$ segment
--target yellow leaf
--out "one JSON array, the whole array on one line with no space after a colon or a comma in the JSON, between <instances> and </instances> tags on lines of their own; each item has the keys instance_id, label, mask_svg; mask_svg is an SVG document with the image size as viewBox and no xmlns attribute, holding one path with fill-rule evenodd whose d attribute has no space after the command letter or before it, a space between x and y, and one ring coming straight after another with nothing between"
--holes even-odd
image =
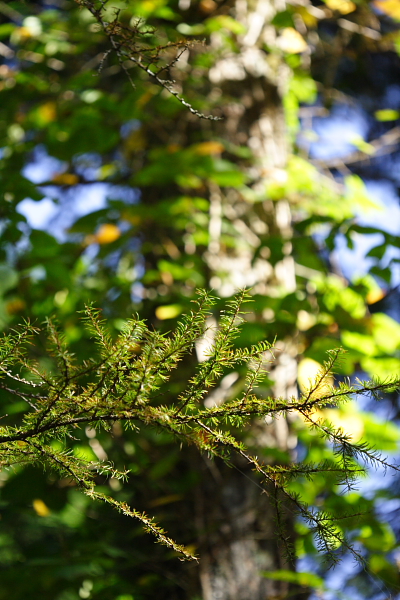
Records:
<instances>
[{"instance_id":1,"label":"yellow leaf","mask_svg":"<svg viewBox=\"0 0 400 600\"><path fill-rule=\"evenodd\" d=\"M201 0L200 5L199 3L199 8L202 13L209 14L216 10L218 6L214 0Z\"/></svg>"},{"instance_id":2,"label":"yellow leaf","mask_svg":"<svg viewBox=\"0 0 400 600\"><path fill-rule=\"evenodd\" d=\"M308 7L304 6L296 6L295 11L296 13L300 15L303 20L305 24L308 28L316 28L318 23L318 19L312 14L309 12Z\"/></svg>"},{"instance_id":3,"label":"yellow leaf","mask_svg":"<svg viewBox=\"0 0 400 600\"><path fill-rule=\"evenodd\" d=\"M71 186L75 185L79 182L79 178L77 175L70 173L58 173L53 176L52 181L57 184L60 185L64 185Z\"/></svg>"},{"instance_id":4,"label":"yellow leaf","mask_svg":"<svg viewBox=\"0 0 400 600\"><path fill-rule=\"evenodd\" d=\"M51 511L50 510L44 502L40 499L37 499L33 500L33 507L38 516L44 517L49 515Z\"/></svg>"},{"instance_id":5,"label":"yellow leaf","mask_svg":"<svg viewBox=\"0 0 400 600\"><path fill-rule=\"evenodd\" d=\"M309 329L315 325L317 320L316 316L304 310L300 310L297 315L297 326L300 330L301 331L305 331Z\"/></svg>"},{"instance_id":6,"label":"yellow leaf","mask_svg":"<svg viewBox=\"0 0 400 600\"><path fill-rule=\"evenodd\" d=\"M373 304L383 299L386 295L386 291L380 288L376 288L369 291L366 297L366 300L367 304Z\"/></svg>"},{"instance_id":7,"label":"yellow leaf","mask_svg":"<svg viewBox=\"0 0 400 600\"><path fill-rule=\"evenodd\" d=\"M160 274L162 281L166 286L170 286L173 284L174 280L174 279L172 275L169 271L161 271Z\"/></svg>"},{"instance_id":8,"label":"yellow leaf","mask_svg":"<svg viewBox=\"0 0 400 600\"><path fill-rule=\"evenodd\" d=\"M372 3L376 8L386 14L390 17L396 20L400 20L400 0L374 0Z\"/></svg>"},{"instance_id":9,"label":"yellow leaf","mask_svg":"<svg viewBox=\"0 0 400 600\"><path fill-rule=\"evenodd\" d=\"M7 313L11 315L16 314L23 311L26 307L26 303L23 299L19 298L15 298L9 301L8 301L6 305L6 309Z\"/></svg>"},{"instance_id":10,"label":"yellow leaf","mask_svg":"<svg viewBox=\"0 0 400 600\"><path fill-rule=\"evenodd\" d=\"M37 113L37 117L40 125L43 126L51 122L56 120L57 115L55 102L48 102L43 104L38 108Z\"/></svg>"},{"instance_id":11,"label":"yellow leaf","mask_svg":"<svg viewBox=\"0 0 400 600\"><path fill-rule=\"evenodd\" d=\"M16 34L17 32L21 40L27 39L31 37L33 37L33 35L29 28L24 26L23 26L14 31Z\"/></svg>"},{"instance_id":12,"label":"yellow leaf","mask_svg":"<svg viewBox=\"0 0 400 600\"><path fill-rule=\"evenodd\" d=\"M21 27L17 27L11 34L11 39L12 43L18 43L23 42L31 38L39 37L42 32L42 27L41 22L38 17L33 16L29 16L24 19Z\"/></svg>"},{"instance_id":13,"label":"yellow leaf","mask_svg":"<svg viewBox=\"0 0 400 600\"><path fill-rule=\"evenodd\" d=\"M170 238L165 238L163 241L163 245L169 256L174 260L178 259L181 255L181 253L179 249L175 244Z\"/></svg>"},{"instance_id":14,"label":"yellow leaf","mask_svg":"<svg viewBox=\"0 0 400 600\"><path fill-rule=\"evenodd\" d=\"M181 314L182 310L182 306L175 304L172 305L160 306L156 308L155 313L156 317L160 320L165 320L169 319L174 318L180 314Z\"/></svg>"},{"instance_id":15,"label":"yellow leaf","mask_svg":"<svg viewBox=\"0 0 400 600\"><path fill-rule=\"evenodd\" d=\"M99 179L103 180L114 175L116 173L117 169L116 165L114 164L104 164L99 170Z\"/></svg>"},{"instance_id":16,"label":"yellow leaf","mask_svg":"<svg viewBox=\"0 0 400 600\"><path fill-rule=\"evenodd\" d=\"M371 144L367 142L360 136L353 136L349 141L359 150L364 153L369 155L373 155L376 151L376 148Z\"/></svg>"},{"instance_id":17,"label":"yellow leaf","mask_svg":"<svg viewBox=\"0 0 400 600\"><path fill-rule=\"evenodd\" d=\"M208 155L219 154L223 152L226 148L220 142L216 141L209 141L207 142L199 143L193 147L194 153L200 155Z\"/></svg>"},{"instance_id":18,"label":"yellow leaf","mask_svg":"<svg viewBox=\"0 0 400 600\"><path fill-rule=\"evenodd\" d=\"M144 13L149 14L153 12L157 9L157 2L154 2L150 0L146 0L142 3L141 7Z\"/></svg>"},{"instance_id":19,"label":"yellow leaf","mask_svg":"<svg viewBox=\"0 0 400 600\"><path fill-rule=\"evenodd\" d=\"M357 442L363 437L365 428L363 420L361 416L354 413L349 413L348 411L333 409L325 409L320 412L320 416L329 421L334 427L343 429L345 433L351 436L353 442Z\"/></svg>"},{"instance_id":20,"label":"yellow leaf","mask_svg":"<svg viewBox=\"0 0 400 600\"><path fill-rule=\"evenodd\" d=\"M380 109L382 110L377 110L374 114L375 118L379 121L384 121L382 122L390 121L394 121L400 118L400 112L396 110L390 109Z\"/></svg>"},{"instance_id":21,"label":"yellow leaf","mask_svg":"<svg viewBox=\"0 0 400 600\"><path fill-rule=\"evenodd\" d=\"M121 231L116 225L112 224L104 224L100 226L98 231L94 237L96 242L100 244L108 244L113 242L117 240L121 235Z\"/></svg>"},{"instance_id":22,"label":"yellow leaf","mask_svg":"<svg viewBox=\"0 0 400 600\"><path fill-rule=\"evenodd\" d=\"M182 147L180 145L176 144L169 144L166 149L168 153L170 153L172 154L177 152L181 150Z\"/></svg>"},{"instance_id":23,"label":"yellow leaf","mask_svg":"<svg viewBox=\"0 0 400 600\"><path fill-rule=\"evenodd\" d=\"M298 383L300 388L303 393L306 393L313 388L312 398L321 397L330 393L330 389L333 384L333 377L329 375L322 380L318 386L315 381L319 378L318 376L323 367L320 363L310 358L303 358L298 365Z\"/></svg>"},{"instance_id":24,"label":"yellow leaf","mask_svg":"<svg viewBox=\"0 0 400 600\"><path fill-rule=\"evenodd\" d=\"M161 506L182 500L185 497L181 494L173 494L169 495L163 496L151 501L149 504L150 507L154 507Z\"/></svg>"},{"instance_id":25,"label":"yellow leaf","mask_svg":"<svg viewBox=\"0 0 400 600\"><path fill-rule=\"evenodd\" d=\"M124 150L130 153L135 153L144 149L146 145L146 139L144 133L140 128L131 132L126 139L124 143Z\"/></svg>"},{"instance_id":26,"label":"yellow leaf","mask_svg":"<svg viewBox=\"0 0 400 600\"><path fill-rule=\"evenodd\" d=\"M281 36L278 39L277 44L281 50L288 53L293 54L304 52L308 47L307 43L298 31L291 27L283 29Z\"/></svg>"},{"instance_id":27,"label":"yellow leaf","mask_svg":"<svg viewBox=\"0 0 400 600\"><path fill-rule=\"evenodd\" d=\"M355 3L350 0L324 0L325 4L332 10L336 10L342 14L348 14L356 10L357 7Z\"/></svg>"}]
</instances>

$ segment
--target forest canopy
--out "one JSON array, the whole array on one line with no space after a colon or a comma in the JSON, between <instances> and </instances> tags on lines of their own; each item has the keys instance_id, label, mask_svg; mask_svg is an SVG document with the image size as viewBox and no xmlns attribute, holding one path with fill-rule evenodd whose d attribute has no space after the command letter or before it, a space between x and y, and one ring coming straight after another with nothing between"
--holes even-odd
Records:
<instances>
[{"instance_id":1,"label":"forest canopy","mask_svg":"<svg viewBox=\"0 0 400 600\"><path fill-rule=\"evenodd\" d=\"M93 0L26 2L0 2L1 180L0 297L1 355L1 507L0 566L4 583L0 598L18 600L28 594L50 600L175 598L245 600L274 596L304 598L312 593L331 594L323 560L354 556L360 561L344 585L369 598L385 590L398 590L396 532L382 514L382 502L396 501L397 488L382 480L373 490L355 484L367 466L398 467L386 454L398 451L398 377L400 362L400 325L386 312L396 281L398 234L391 228L363 224L361 214L378 209L363 180L385 172L398 161L398 102L394 88L398 79L400 39L398 5L390 0L303 2L184 0L103 1ZM334 115L344 115L347 150L320 156L316 131ZM349 278L337 252L340 244L353 248L361 238L373 242L356 276ZM306 573L292 557L313 559ZM360 133L353 135L351 120L362 114ZM199 560L180 563L178 554Z\"/></svg>"}]
</instances>

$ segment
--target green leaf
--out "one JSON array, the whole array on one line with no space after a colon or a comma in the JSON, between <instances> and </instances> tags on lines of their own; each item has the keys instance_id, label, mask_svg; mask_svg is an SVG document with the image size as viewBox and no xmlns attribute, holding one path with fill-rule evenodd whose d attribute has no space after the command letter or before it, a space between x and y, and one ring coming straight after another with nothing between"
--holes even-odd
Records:
<instances>
[{"instance_id":1,"label":"green leaf","mask_svg":"<svg viewBox=\"0 0 400 600\"><path fill-rule=\"evenodd\" d=\"M61 251L60 245L55 238L48 233L44 231L38 230L32 230L30 237L30 241L32 245L32 255L38 259L54 257L58 255Z\"/></svg>"},{"instance_id":2,"label":"green leaf","mask_svg":"<svg viewBox=\"0 0 400 600\"><path fill-rule=\"evenodd\" d=\"M388 247L386 243L374 247L366 254L366 258L367 257L377 258L379 260L381 260L385 254Z\"/></svg>"},{"instance_id":3,"label":"green leaf","mask_svg":"<svg viewBox=\"0 0 400 600\"><path fill-rule=\"evenodd\" d=\"M313 573L307 572L295 572L287 570L279 570L275 571L262 571L263 578L264 577L278 581L284 581L306 587L323 590L325 587L323 579Z\"/></svg>"},{"instance_id":4,"label":"green leaf","mask_svg":"<svg viewBox=\"0 0 400 600\"><path fill-rule=\"evenodd\" d=\"M379 350L373 336L352 331L342 331L341 338L342 342L346 348L350 348L362 354L369 356L375 356L379 354Z\"/></svg>"},{"instance_id":5,"label":"green leaf","mask_svg":"<svg viewBox=\"0 0 400 600\"><path fill-rule=\"evenodd\" d=\"M382 353L385 353L390 355L400 350L400 324L389 316L383 313L376 313L371 316L373 327L373 336L376 343Z\"/></svg>"},{"instance_id":6,"label":"green leaf","mask_svg":"<svg viewBox=\"0 0 400 600\"><path fill-rule=\"evenodd\" d=\"M299 102L306 103L310 104L315 102L317 95L317 87L316 83L307 73L303 72L296 72L293 76L290 81L290 89L295 95L298 98Z\"/></svg>"},{"instance_id":7,"label":"green leaf","mask_svg":"<svg viewBox=\"0 0 400 600\"><path fill-rule=\"evenodd\" d=\"M366 212L374 210L382 211L383 210L382 206L371 199L364 183L360 177L356 175L349 175L345 177L346 195L347 201L353 206L361 209Z\"/></svg>"},{"instance_id":8,"label":"green leaf","mask_svg":"<svg viewBox=\"0 0 400 600\"><path fill-rule=\"evenodd\" d=\"M210 175L210 180L223 187L241 187L245 183L247 178L245 174L241 172L237 171L226 171L224 172L215 172Z\"/></svg>"},{"instance_id":9,"label":"green leaf","mask_svg":"<svg viewBox=\"0 0 400 600\"><path fill-rule=\"evenodd\" d=\"M209 33L223 29L225 29L237 35L244 34L246 30L245 26L239 22L235 19L228 15L218 15L207 20L205 24L206 30Z\"/></svg>"},{"instance_id":10,"label":"green leaf","mask_svg":"<svg viewBox=\"0 0 400 600\"><path fill-rule=\"evenodd\" d=\"M371 376L374 376L384 380L390 377L395 373L400 372L400 359L396 358L377 358L370 357L366 358L361 358L361 366L363 370Z\"/></svg>"},{"instance_id":11,"label":"green leaf","mask_svg":"<svg viewBox=\"0 0 400 600\"><path fill-rule=\"evenodd\" d=\"M289 10L284 10L286 11L277 12L275 16L273 18L271 22L271 24L278 28L293 27L294 27L293 15L291 11Z\"/></svg>"},{"instance_id":12,"label":"green leaf","mask_svg":"<svg viewBox=\"0 0 400 600\"><path fill-rule=\"evenodd\" d=\"M6 264L0 264L0 296L10 289L14 288L17 284L19 279L18 274L13 268Z\"/></svg>"},{"instance_id":13,"label":"green leaf","mask_svg":"<svg viewBox=\"0 0 400 600\"><path fill-rule=\"evenodd\" d=\"M379 450L387 452L395 452L399 449L400 433L400 429L395 423L386 421L381 421L371 413L365 413L361 415L364 425L364 436L372 446Z\"/></svg>"}]
</instances>

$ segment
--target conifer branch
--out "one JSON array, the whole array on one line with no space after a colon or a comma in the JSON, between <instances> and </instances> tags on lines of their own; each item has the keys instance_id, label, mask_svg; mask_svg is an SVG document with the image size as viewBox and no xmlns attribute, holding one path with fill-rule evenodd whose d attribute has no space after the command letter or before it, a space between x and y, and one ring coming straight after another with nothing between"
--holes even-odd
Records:
<instances>
[{"instance_id":1,"label":"conifer branch","mask_svg":"<svg viewBox=\"0 0 400 600\"><path fill-rule=\"evenodd\" d=\"M100 72L108 55L113 51L116 55L120 66L134 89L135 85L126 63L130 62L143 71L158 85L172 96L194 115L201 119L216 121L222 120L221 117L204 114L193 107L174 87L175 82L167 79L163 79L159 76L163 71L171 69L179 60L183 53L194 46L203 43L196 40L183 40L176 42L170 42L164 45L149 46L144 43L145 38L155 33L155 30L150 27L145 27L142 19L137 19L136 23L126 26L119 20L121 10L115 9L115 18L110 22L106 21L103 12L108 0L75 0L80 6L84 7L91 13L110 42L111 47L104 55L99 66ZM164 54L172 50L176 52L175 56L165 64L161 64Z\"/></svg>"},{"instance_id":2,"label":"conifer branch","mask_svg":"<svg viewBox=\"0 0 400 600\"><path fill-rule=\"evenodd\" d=\"M12 425L10 416L0 428L0 464L3 468L18 464L40 464L57 472L60 477L69 477L89 497L106 502L124 514L137 519L161 543L176 551L184 559L195 559L191 554L166 534L150 517L96 490L96 473L125 479L127 473L118 471L108 462L88 462L72 454L70 445L83 425L108 430L117 421L133 426L155 427L173 436L180 443L195 445L198 449L231 464L235 455L244 459L262 481L261 486L277 510L277 523L283 545L289 553L281 510L295 510L315 534L319 548L336 562L339 547L349 549L358 560L362 558L345 537L336 524L337 520L357 515L334 515L308 505L301 497L293 493L290 483L300 477L311 479L321 473L328 473L349 490L368 464L399 470L364 440L352 443L351 436L320 418L313 419L314 411L334 406L339 407L358 394L380 394L400 388L400 377L382 381L330 384L333 371L341 354L334 350L316 379L299 399L264 397L256 388L267 375L266 352L274 349L266 341L247 348L235 348L243 317L242 305L249 299L244 289L227 305L206 360L198 365L174 404L160 405L162 390L184 356L193 352L196 341L204 334L207 318L215 303L215 298L205 292L200 292L196 310L183 317L174 331L167 335L149 329L144 322L135 317L129 320L117 340L112 340L99 311L89 306L86 311L85 322L97 349L79 365L53 321L47 323L50 351L56 363L52 373L46 373L29 360L28 341L35 332L27 323L21 330L0 338L0 388L10 395L24 399L28 407L21 420ZM320 438L334 443L333 459L317 464L300 463L286 465L266 464L249 451L234 431L241 430L253 418L271 417L298 413ZM207 408L202 401L228 370L245 364L247 368L242 394L217 407ZM62 448L57 451L52 443L56 439Z\"/></svg>"}]
</instances>

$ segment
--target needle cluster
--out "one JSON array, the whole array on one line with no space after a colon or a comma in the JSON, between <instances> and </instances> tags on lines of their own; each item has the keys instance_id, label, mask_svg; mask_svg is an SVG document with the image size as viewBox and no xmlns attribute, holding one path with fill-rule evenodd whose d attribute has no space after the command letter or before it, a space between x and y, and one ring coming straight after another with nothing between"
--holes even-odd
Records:
<instances>
[{"instance_id":1,"label":"needle cluster","mask_svg":"<svg viewBox=\"0 0 400 600\"><path fill-rule=\"evenodd\" d=\"M136 67L145 72L153 82L165 90L179 101L187 109L198 118L214 121L222 119L216 116L203 114L192 106L177 90L175 81L165 76L179 60L185 51L188 51L195 46L204 43L197 40L189 40L183 39L176 41L172 41L159 45L149 43L155 33L155 29L145 24L143 20L139 18L128 24L124 24L120 18L121 10L115 8L113 19L109 22L104 14L109 0L74 0L81 6L86 8L93 15L102 31L108 39L110 48L104 55L99 67L100 71L107 57L111 53L115 54L120 65L134 88L135 85L130 73L130 67Z\"/></svg>"},{"instance_id":2,"label":"needle cluster","mask_svg":"<svg viewBox=\"0 0 400 600\"><path fill-rule=\"evenodd\" d=\"M174 331L164 334L152 330L136 316L130 319L117 339L113 341L99 311L88 306L84 316L85 324L97 347L84 363L77 361L53 321L47 323L49 346L57 367L51 372L45 371L29 358L29 346L38 330L28 324L0 338L0 388L19 401L23 399L28 404L23 418L0 428L0 468L31 464L39 465L73 481L80 490L90 498L108 503L126 515L135 518L161 543L176 551L182 559L196 559L191 552L172 539L149 516L97 490L96 480L99 474L124 479L129 473L117 471L111 463L86 461L72 454L68 441L76 436L78 428L91 427L108 431L116 421L129 428L152 427L173 435L178 445L190 444L213 457L218 457L230 464L239 456L251 466L270 500L276 506L278 527L283 505L297 511L315 534L320 548L335 561L338 548L354 550L336 525L334 517L323 510L311 507L290 490L290 482L297 477L311 478L324 471L336 475L338 483L350 489L369 463L400 470L396 465L390 464L365 441L353 442L350 435L321 418L315 418L316 409L339 406L355 395L388 392L400 388L399 377L388 381L342 382L337 386L329 385L340 351L332 352L317 378L299 398L283 398L265 397L256 387L264 380L273 349L269 343L262 342L246 348L239 348L235 345L243 320L243 304L250 299L247 291L241 291L227 305L203 361L197 364L194 374L185 385L181 394L171 403L163 405L160 391L176 370L178 379L181 360L194 351L196 342L205 334L207 319L217 300L208 293L201 290L194 311L181 319ZM258 459L241 441L241 432L254 419L268 419L296 413L334 448L334 460L323 464L297 463L286 465L272 465ZM226 372L243 366L248 370L240 395L220 405L208 408L204 401ZM280 531L281 539L286 540L285 531ZM11 421L7 414L2 423Z\"/></svg>"}]
</instances>

